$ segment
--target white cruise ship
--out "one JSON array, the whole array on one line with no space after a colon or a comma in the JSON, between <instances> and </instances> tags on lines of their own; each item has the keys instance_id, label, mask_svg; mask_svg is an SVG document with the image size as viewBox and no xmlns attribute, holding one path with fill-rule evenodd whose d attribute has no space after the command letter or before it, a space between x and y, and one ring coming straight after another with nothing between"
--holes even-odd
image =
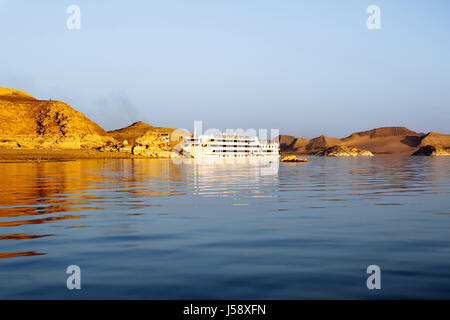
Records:
<instances>
[{"instance_id":1,"label":"white cruise ship","mask_svg":"<svg viewBox=\"0 0 450 320\"><path fill-rule=\"evenodd\" d=\"M277 142L259 140L258 137L249 137L234 135L219 135L215 136L211 135L202 135L198 136L187 136L183 137L182 150L184 156L197 159L200 158L243 158L266 157L279 157L279 143Z\"/></svg>"}]
</instances>

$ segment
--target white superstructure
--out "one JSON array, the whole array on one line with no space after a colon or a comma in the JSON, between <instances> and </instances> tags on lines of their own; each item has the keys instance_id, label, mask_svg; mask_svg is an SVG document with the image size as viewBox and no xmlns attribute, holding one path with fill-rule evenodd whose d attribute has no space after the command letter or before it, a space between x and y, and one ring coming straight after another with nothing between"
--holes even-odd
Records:
<instances>
[{"instance_id":1,"label":"white superstructure","mask_svg":"<svg viewBox=\"0 0 450 320\"><path fill-rule=\"evenodd\" d=\"M279 143L277 142L259 140L258 137L249 137L234 135L219 135L215 136L211 135L201 135L199 136L187 136L183 137L182 148L184 157L185 156L196 158L209 158L213 157L228 158L243 158L275 156L279 156Z\"/></svg>"}]
</instances>

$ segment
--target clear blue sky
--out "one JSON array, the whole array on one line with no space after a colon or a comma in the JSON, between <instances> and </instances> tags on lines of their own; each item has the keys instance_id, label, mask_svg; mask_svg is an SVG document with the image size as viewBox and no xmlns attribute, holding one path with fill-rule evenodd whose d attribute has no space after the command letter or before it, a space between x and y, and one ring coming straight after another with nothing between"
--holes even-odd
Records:
<instances>
[{"instance_id":1,"label":"clear blue sky","mask_svg":"<svg viewBox=\"0 0 450 320\"><path fill-rule=\"evenodd\" d=\"M0 70L0 85L23 90L41 99L58 99L68 103L108 130L129 125L132 121L142 120L153 125L191 129L195 120L203 120L205 128L280 128L282 133L311 138L320 134L341 137L356 131L382 126L405 126L417 131L435 131L450 133L450 1L378 0L305 1L295 0L169 0L147 1L87 0L58 1L0 0L1 57ZM82 15L81 30L71 31L66 28L66 10L69 4L80 5ZM381 30L367 30L366 25L366 7L376 3L381 9Z\"/></svg>"}]
</instances>

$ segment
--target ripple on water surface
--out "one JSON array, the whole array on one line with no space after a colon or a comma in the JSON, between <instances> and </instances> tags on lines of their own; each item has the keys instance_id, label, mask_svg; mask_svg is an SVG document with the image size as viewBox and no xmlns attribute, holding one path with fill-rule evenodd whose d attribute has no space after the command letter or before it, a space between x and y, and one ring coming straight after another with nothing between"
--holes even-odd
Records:
<instances>
[{"instance_id":1,"label":"ripple on water surface","mask_svg":"<svg viewBox=\"0 0 450 320\"><path fill-rule=\"evenodd\" d=\"M65 162L0 163L0 298L7 298L241 298L245 299L272 298L450 298L450 166L450 159L435 157L409 157L384 155L370 159L310 158L308 163L290 164L239 163L235 164L175 163L169 160L85 160ZM65 288L65 267L78 264L83 270L83 290L76 296ZM372 263L382 268L383 289L377 292L366 290L366 268Z\"/></svg>"}]
</instances>

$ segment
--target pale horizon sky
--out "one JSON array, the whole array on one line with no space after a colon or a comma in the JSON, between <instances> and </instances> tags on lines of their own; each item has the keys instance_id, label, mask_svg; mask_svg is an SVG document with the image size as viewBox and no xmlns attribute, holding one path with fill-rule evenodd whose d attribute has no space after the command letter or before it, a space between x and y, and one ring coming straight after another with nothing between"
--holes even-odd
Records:
<instances>
[{"instance_id":1,"label":"pale horizon sky","mask_svg":"<svg viewBox=\"0 0 450 320\"><path fill-rule=\"evenodd\" d=\"M93 0L51 1L0 0L0 27L3 32L0 69L0 86L26 91L38 98L64 101L107 130L123 127L140 120L155 126L192 129L194 120L202 120L204 128L232 129L243 128L279 128L281 133L310 138L322 135L344 137L355 131L363 131L383 126L405 126L414 131L449 133L450 109L450 1L389 0L297 1L291 0L177 0L141 1ZM377 4L381 9L381 30L368 30L366 7ZM81 30L67 30L67 7L73 4L81 8Z\"/></svg>"}]
</instances>

